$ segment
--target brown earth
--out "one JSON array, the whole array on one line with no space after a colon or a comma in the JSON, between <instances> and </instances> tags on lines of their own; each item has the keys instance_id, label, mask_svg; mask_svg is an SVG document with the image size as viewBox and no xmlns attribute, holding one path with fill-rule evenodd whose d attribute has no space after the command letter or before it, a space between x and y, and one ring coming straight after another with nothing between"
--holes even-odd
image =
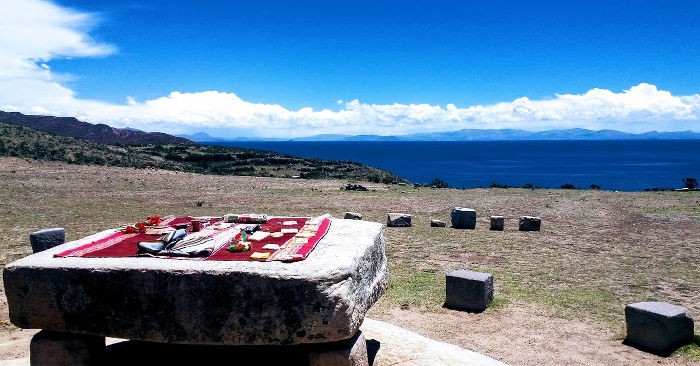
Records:
<instances>
[{"instance_id":1,"label":"brown earth","mask_svg":"<svg viewBox=\"0 0 700 366\"><path fill-rule=\"evenodd\" d=\"M70 165L0 157L0 260L3 265L30 254L28 234L41 228L64 227L70 241L101 230L140 221L150 215L218 215L231 212L254 212L278 215L318 215L327 213L340 218L345 211L362 212L364 219L385 223L387 212L405 212L414 215L412 228L387 228L386 235L391 281L390 289L368 313L371 318L391 323L428 337L479 352L513 365L690 365L700 363L700 348L697 344L669 357L658 357L621 344L625 334L623 308L626 303L650 300L666 301L686 307L697 319L700 314L700 213L700 192L621 192L577 190L478 189L468 190L415 188L401 185L362 184L371 189L366 192L340 190L349 182L203 175L165 171ZM445 272L463 267L495 274L495 305L479 315L443 309ZM5 295L0 297L0 364L25 363L33 330L22 330L10 325ZM451 208L456 206L475 208L479 216L476 230L428 227L432 218L448 221ZM520 215L540 216L543 221L541 232L518 232L517 220ZM507 228L501 233L488 230L489 215L505 215Z\"/></svg>"}]
</instances>

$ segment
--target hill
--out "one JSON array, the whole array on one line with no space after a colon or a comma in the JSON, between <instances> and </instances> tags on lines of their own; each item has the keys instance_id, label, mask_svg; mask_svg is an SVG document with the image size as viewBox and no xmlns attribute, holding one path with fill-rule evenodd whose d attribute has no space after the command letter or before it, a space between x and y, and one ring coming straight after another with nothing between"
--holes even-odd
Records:
<instances>
[{"instance_id":1,"label":"hill","mask_svg":"<svg viewBox=\"0 0 700 366\"><path fill-rule=\"evenodd\" d=\"M176 144L191 143L193 142L185 138L173 136L165 133L157 132L146 132L133 129L120 129L109 126L105 124L93 124L81 121L73 117L61 117L37 115L27 115L17 112L8 112L0 111L0 122L28 127L34 129L59 135L82 139L104 144L121 145L164 144Z\"/></svg>"},{"instance_id":2,"label":"hill","mask_svg":"<svg viewBox=\"0 0 700 366\"><path fill-rule=\"evenodd\" d=\"M98 143L93 141L58 135L16 124L11 124L0 121L0 156L6 156L42 160L61 161L73 164L88 164L108 166L143 168L154 168L207 174L279 177L293 177L310 179L327 178L382 182L405 182L404 179L390 172L353 162L302 158L278 153L231 147L200 145L187 141L189 143L143 143L138 145L130 144L119 145Z\"/></svg>"}]
</instances>

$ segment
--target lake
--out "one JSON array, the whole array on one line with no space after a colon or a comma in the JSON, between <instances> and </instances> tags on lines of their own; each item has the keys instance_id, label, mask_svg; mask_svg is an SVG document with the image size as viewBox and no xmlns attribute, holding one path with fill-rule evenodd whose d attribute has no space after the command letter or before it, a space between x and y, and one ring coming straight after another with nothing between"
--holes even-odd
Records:
<instances>
[{"instance_id":1,"label":"lake","mask_svg":"<svg viewBox=\"0 0 700 366\"><path fill-rule=\"evenodd\" d=\"M457 188L489 187L493 183L518 187L528 184L543 188L558 188L564 184L572 184L578 188L587 188L596 185L606 190L635 191L657 188L681 188L685 177L700 177L700 140L635 140L607 141L478 141L456 142L321 142L276 141L232 142L216 144L271 151L305 157L357 162L391 171L415 183L425 183L438 178Z\"/></svg>"}]
</instances>

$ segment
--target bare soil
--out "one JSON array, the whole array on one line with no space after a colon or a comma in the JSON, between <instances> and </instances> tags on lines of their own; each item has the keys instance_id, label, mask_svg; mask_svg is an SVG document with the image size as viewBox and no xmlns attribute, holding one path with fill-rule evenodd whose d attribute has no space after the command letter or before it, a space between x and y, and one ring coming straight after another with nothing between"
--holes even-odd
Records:
<instances>
[{"instance_id":1,"label":"bare soil","mask_svg":"<svg viewBox=\"0 0 700 366\"><path fill-rule=\"evenodd\" d=\"M403 212L413 214L413 227L385 229L391 286L367 316L394 324L425 336L491 356L511 365L688 365L700 363L698 347L666 357L658 357L621 344L625 335L624 304L650 300L666 301L686 307L697 319L700 315L700 213L700 192L621 192L577 190L475 189L469 190L414 188L409 186L360 183L369 188L367 192L342 190L347 181L286 179L203 175L159 170L82 166L0 157L0 263L4 265L32 253L27 239L30 232L49 227L64 227L69 241L106 229L144 220L148 215L219 215L232 212L254 212L278 215L318 215L326 213L342 218L345 211L362 212L363 219L385 223L387 212ZM466 268L495 274L495 305L479 315L444 309L444 274L452 270ZM29 354L29 341L36 330L21 330L10 324L5 296L0 296L0 361L8 365L24 361ZM457 206L477 209L478 219L476 230L459 230L448 227L450 210ZM541 232L518 232L517 219L524 214L542 217ZM502 231L489 231L489 215L506 216L506 229ZM447 221L448 228L430 228L430 218Z\"/></svg>"}]
</instances>

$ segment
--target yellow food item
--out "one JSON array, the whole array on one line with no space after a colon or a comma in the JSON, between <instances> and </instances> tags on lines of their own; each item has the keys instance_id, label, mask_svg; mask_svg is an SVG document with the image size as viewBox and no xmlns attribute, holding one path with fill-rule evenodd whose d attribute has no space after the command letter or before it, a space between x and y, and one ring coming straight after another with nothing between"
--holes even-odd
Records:
<instances>
[{"instance_id":1,"label":"yellow food item","mask_svg":"<svg viewBox=\"0 0 700 366\"><path fill-rule=\"evenodd\" d=\"M270 253L268 252L253 252L255 253L251 254L250 258L255 259L267 259L270 255Z\"/></svg>"}]
</instances>

